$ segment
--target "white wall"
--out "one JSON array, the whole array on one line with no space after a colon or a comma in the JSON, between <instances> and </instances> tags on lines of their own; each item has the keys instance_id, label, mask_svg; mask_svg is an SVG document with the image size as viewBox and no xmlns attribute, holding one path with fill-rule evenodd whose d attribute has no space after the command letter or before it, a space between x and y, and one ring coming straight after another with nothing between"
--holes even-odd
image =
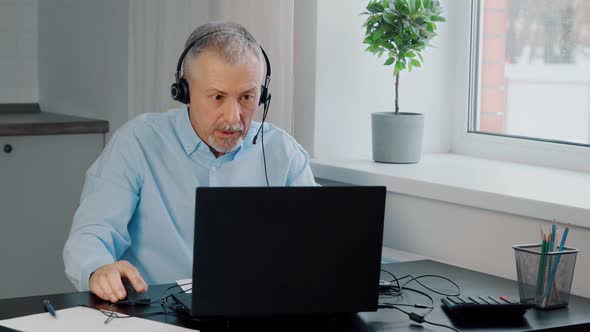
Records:
<instances>
[{"instance_id":1,"label":"white wall","mask_svg":"<svg viewBox=\"0 0 590 332\"><path fill-rule=\"evenodd\" d=\"M367 4L366 0L323 0L317 2L317 38L315 92L315 133L314 158L348 158L371 157L371 147L370 112L394 111L394 79L392 66L383 66L384 58L380 59L369 53L364 52L366 45L362 44L364 33L362 25L366 16L359 16ZM419 68L410 73L403 71L400 76L400 110L407 112L419 112L426 114L425 121L424 152L450 152L452 103L450 91L454 88L448 81L453 75L452 59L453 41L450 36L448 23L439 24L439 36L431 42L438 48L429 48L424 53L425 64L423 68ZM442 1L444 8L448 1ZM445 16L453 14L445 12Z\"/></svg>"},{"instance_id":2,"label":"white wall","mask_svg":"<svg viewBox=\"0 0 590 332\"><path fill-rule=\"evenodd\" d=\"M317 21L317 11L318 1L314 0L295 0L294 14L293 79L293 105L294 127L293 136L300 144L306 148L307 152L311 155L315 154L314 148L315 114L316 107L315 102L316 84L315 79L316 75Z\"/></svg>"},{"instance_id":3,"label":"white wall","mask_svg":"<svg viewBox=\"0 0 590 332\"><path fill-rule=\"evenodd\" d=\"M107 0L103 1L85 0L76 1L60 0L44 0L39 3L39 97L41 109L44 111L102 119L110 122L111 129L117 128L127 121L128 93L128 44L129 2L120 0Z\"/></svg>"},{"instance_id":4,"label":"white wall","mask_svg":"<svg viewBox=\"0 0 590 332\"><path fill-rule=\"evenodd\" d=\"M37 0L2 0L0 6L0 103L29 103L38 101L37 48L37 10L38 4Z\"/></svg>"},{"instance_id":5,"label":"white wall","mask_svg":"<svg viewBox=\"0 0 590 332\"><path fill-rule=\"evenodd\" d=\"M420 254L455 265L515 280L516 276L515 258L512 246L516 244L539 243L539 220L508 214L393 193L387 193L384 239L384 245L392 248ZM572 289L575 294L590 297L590 285L587 281L590 271L590 257L586 253L590 251L590 230L582 228L572 227L568 236L568 245L580 249L577 259ZM545 220L545 226L549 225Z\"/></svg>"}]
</instances>

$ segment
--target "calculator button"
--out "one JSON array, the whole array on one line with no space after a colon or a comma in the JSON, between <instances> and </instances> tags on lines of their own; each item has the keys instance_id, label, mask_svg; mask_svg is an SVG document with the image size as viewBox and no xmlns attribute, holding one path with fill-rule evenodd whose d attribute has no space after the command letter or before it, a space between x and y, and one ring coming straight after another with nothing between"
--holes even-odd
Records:
<instances>
[{"instance_id":1,"label":"calculator button","mask_svg":"<svg viewBox=\"0 0 590 332\"><path fill-rule=\"evenodd\" d=\"M483 302L481 300L479 301L474 298L470 296L467 298L473 302L471 303L479 304L483 304Z\"/></svg>"},{"instance_id":2,"label":"calculator button","mask_svg":"<svg viewBox=\"0 0 590 332\"><path fill-rule=\"evenodd\" d=\"M516 302L514 301L508 296L500 296L499 298L503 301L510 304L514 304Z\"/></svg>"},{"instance_id":3,"label":"calculator button","mask_svg":"<svg viewBox=\"0 0 590 332\"><path fill-rule=\"evenodd\" d=\"M486 304L490 304L490 302L489 302L484 298L480 296L478 298Z\"/></svg>"},{"instance_id":4,"label":"calculator button","mask_svg":"<svg viewBox=\"0 0 590 332\"><path fill-rule=\"evenodd\" d=\"M494 302L497 304L501 304L501 302L497 301L497 300L490 296L487 297L493 302L489 302L491 303Z\"/></svg>"},{"instance_id":5,"label":"calculator button","mask_svg":"<svg viewBox=\"0 0 590 332\"><path fill-rule=\"evenodd\" d=\"M447 298L451 303L455 304L459 304L460 303L451 297L447 297Z\"/></svg>"}]
</instances>

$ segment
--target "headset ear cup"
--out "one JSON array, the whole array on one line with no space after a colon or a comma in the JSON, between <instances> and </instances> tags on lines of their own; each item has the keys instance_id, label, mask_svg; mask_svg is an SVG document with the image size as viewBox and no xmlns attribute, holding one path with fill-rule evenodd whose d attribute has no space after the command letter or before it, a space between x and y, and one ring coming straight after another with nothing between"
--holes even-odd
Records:
<instances>
[{"instance_id":1,"label":"headset ear cup","mask_svg":"<svg viewBox=\"0 0 590 332\"><path fill-rule=\"evenodd\" d=\"M261 93L259 101L259 105L261 105L265 104L268 98L268 89L266 86L262 85L261 88Z\"/></svg>"},{"instance_id":2,"label":"headset ear cup","mask_svg":"<svg viewBox=\"0 0 590 332\"><path fill-rule=\"evenodd\" d=\"M172 99L176 101L179 101L179 89L180 91L179 84L177 83L173 83L171 86L170 91Z\"/></svg>"},{"instance_id":3,"label":"headset ear cup","mask_svg":"<svg viewBox=\"0 0 590 332\"><path fill-rule=\"evenodd\" d=\"M189 103L190 99L190 94L188 86L188 81L185 80L187 79L181 78L177 83L173 83L171 86L171 95L173 99L182 103L187 104Z\"/></svg>"},{"instance_id":4,"label":"headset ear cup","mask_svg":"<svg viewBox=\"0 0 590 332\"><path fill-rule=\"evenodd\" d=\"M179 81L179 92L180 92L178 101L182 103L187 104L190 102L190 94L189 85L187 80L183 78L182 77Z\"/></svg>"}]
</instances>

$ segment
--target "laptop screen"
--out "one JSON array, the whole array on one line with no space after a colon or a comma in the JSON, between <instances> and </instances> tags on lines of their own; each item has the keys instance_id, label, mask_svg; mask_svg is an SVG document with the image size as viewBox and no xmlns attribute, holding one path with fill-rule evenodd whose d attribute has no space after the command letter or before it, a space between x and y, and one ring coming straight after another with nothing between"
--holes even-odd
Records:
<instances>
[{"instance_id":1,"label":"laptop screen","mask_svg":"<svg viewBox=\"0 0 590 332\"><path fill-rule=\"evenodd\" d=\"M192 305L191 314L195 316L218 316L231 317L306 314L345 313L377 310L379 276L386 191L384 187L232 187L219 188L197 188L196 198Z\"/></svg>"}]
</instances>

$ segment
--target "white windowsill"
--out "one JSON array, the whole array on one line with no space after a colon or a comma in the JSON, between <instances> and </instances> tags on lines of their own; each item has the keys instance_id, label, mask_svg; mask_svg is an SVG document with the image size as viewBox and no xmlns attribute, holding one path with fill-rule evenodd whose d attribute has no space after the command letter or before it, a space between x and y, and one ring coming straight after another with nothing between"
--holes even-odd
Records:
<instances>
[{"instance_id":1,"label":"white windowsill","mask_svg":"<svg viewBox=\"0 0 590 332\"><path fill-rule=\"evenodd\" d=\"M408 195L502 212L545 220L556 218L559 222L590 228L590 173L561 170L478 158L454 154L424 154L421 161L416 164L389 164L377 163L371 160L332 160L312 159L311 166L315 177L335 181L358 185L385 185L388 191Z\"/></svg>"}]
</instances>

